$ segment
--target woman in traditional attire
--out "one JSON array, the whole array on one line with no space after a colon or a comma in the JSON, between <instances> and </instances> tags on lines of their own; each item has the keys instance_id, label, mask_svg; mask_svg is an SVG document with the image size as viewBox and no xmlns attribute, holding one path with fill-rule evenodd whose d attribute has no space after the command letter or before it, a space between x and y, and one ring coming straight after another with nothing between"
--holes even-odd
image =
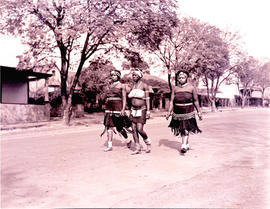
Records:
<instances>
[{"instance_id":1,"label":"woman in traditional attire","mask_svg":"<svg viewBox=\"0 0 270 209\"><path fill-rule=\"evenodd\" d=\"M111 151L112 149L112 141L115 127L117 131L126 139L128 139L127 132L125 128L127 128L132 124L127 120L127 116L125 116L126 98L126 89L125 85L120 82L121 75L120 71L116 70L112 70L110 75L111 77L111 83L108 87L105 92L105 109L104 124L105 128L103 133L100 135L102 136L106 130L107 132L108 146L103 150L106 151ZM129 140L126 145L130 148L131 144L131 140Z\"/></svg>"},{"instance_id":2,"label":"woman in traditional attire","mask_svg":"<svg viewBox=\"0 0 270 209\"><path fill-rule=\"evenodd\" d=\"M189 149L189 137L190 133L200 133L201 131L197 125L197 122L195 116L195 108L197 112L199 119L202 120L201 110L199 105L197 92L195 87L188 82L189 72L184 70L181 70L177 72L175 79L175 86L172 90L171 98L170 102L169 111L166 118L168 119L171 115L172 117L171 121L169 125L174 135L182 138L181 152L184 153Z\"/></svg>"},{"instance_id":3,"label":"woman in traditional attire","mask_svg":"<svg viewBox=\"0 0 270 209\"><path fill-rule=\"evenodd\" d=\"M139 154L141 151L141 147L142 147L139 142L139 134L142 138L146 145L146 153L150 153L151 151L151 142L143 128L144 128L144 124L146 123L146 119L150 118L150 105L149 88L147 84L141 81L141 79L143 75L141 71L137 69L136 69L132 71L132 78L134 82L134 83L128 96L130 98L131 102L131 109L130 120L132 121L132 125L131 125L133 133L133 137L135 144L135 151L131 153L134 154Z\"/></svg>"}]
</instances>

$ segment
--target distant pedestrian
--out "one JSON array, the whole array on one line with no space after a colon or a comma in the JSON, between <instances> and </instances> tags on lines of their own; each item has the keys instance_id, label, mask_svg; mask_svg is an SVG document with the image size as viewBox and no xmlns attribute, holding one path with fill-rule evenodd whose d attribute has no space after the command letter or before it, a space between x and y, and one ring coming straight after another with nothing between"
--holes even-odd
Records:
<instances>
[{"instance_id":1,"label":"distant pedestrian","mask_svg":"<svg viewBox=\"0 0 270 209\"><path fill-rule=\"evenodd\" d=\"M133 137L135 144L135 151L131 153L134 154L139 154L141 151L141 146L139 142L139 135L142 137L147 147L146 149L146 153L150 153L151 151L151 142L143 128L144 128L144 124L146 123L146 120L150 118L150 103L149 90L149 86L141 80L143 76L142 72L138 69L136 69L132 71L132 78L134 82L131 90L128 96L130 98L131 102L131 109L130 120L132 121L132 125Z\"/></svg>"},{"instance_id":2,"label":"distant pedestrian","mask_svg":"<svg viewBox=\"0 0 270 209\"><path fill-rule=\"evenodd\" d=\"M128 137L126 129L127 128L131 126L131 122L130 122L125 114L126 102L126 89L125 85L120 82L121 75L120 71L116 70L112 70L110 74L111 78L111 82L110 84L105 91L105 109L104 124L105 128L103 134L102 132L101 137L107 130L107 136L108 144L107 148L104 149L104 151L111 151L112 149L113 133L115 132L115 128L126 140L127 138L127 145L130 149L131 144L131 140L128 140Z\"/></svg>"},{"instance_id":3,"label":"distant pedestrian","mask_svg":"<svg viewBox=\"0 0 270 209\"><path fill-rule=\"evenodd\" d=\"M198 128L195 116L194 106L198 114L199 119L202 120L202 115L201 110L199 105L197 92L195 87L188 82L189 72L184 70L180 70L176 73L175 82L175 87L173 87L170 102L169 111L166 117L167 119L172 116L171 122L170 122L169 126L176 137L182 138L181 152L184 153L189 149L189 137L190 133L199 133L202 131Z\"/></svg>"}]
</instances>

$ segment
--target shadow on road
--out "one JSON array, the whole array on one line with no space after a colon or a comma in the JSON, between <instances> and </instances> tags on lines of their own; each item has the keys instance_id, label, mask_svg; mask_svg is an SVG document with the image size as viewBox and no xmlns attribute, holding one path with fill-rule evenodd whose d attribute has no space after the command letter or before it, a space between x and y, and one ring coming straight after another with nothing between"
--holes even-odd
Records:
<instances>
[{"instance_id":1,"label":"shadow on road","mask_svg":"<svg viewBox=\"0 0 270 209\"><path fill-rule=\"evenodd\" d=\"M122 147L126 146L126 142L125 144L123 141L113 138L113 146ZM104 146L107 146L107 140L104 141Z\"/></svg>"},{"instance_id":2,"label":"shadow on road","mask_svg":"<svg viewBox=\"0 0 270 209\"><path fill-rule=\"evenodd\" d=\"M178 141L173 141L166 139L160 139L159 144L159 146L163 146L162 145L178 151L179 153L179 155L184 156L185 156L185 153L184 153L180 151L181 143Z\"/></svg>"},{"instance_id":3,"label":"shadow on road","mask_svg":"<svg viewBox=\"0 0 270 209\"><path fill-rule=\"evenodd\" d=\"M159 142L159 146L163 146L161 145L168 147L172 149L174 149L178 151L179 151L179 149L181 145L181 143L177 141L173 141L166 139L160 139Z\"/></svg>"}]
</instances>

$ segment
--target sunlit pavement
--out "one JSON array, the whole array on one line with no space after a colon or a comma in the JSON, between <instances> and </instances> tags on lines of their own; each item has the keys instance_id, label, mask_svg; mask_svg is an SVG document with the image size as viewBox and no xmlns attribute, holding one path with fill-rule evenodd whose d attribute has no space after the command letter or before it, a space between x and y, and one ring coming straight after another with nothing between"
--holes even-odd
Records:
<instances>
[{"instance_id":1,"label":"sunlit pavement","mask_svg":"<svg viewBox=\"0 0 270 209\"><path fill-rule=\"evenodd\" d=\"M269 208L269 180L270 113L270 109L247 109L205 114L203 121L198 121L199 127L203 130L203 134L191 135L190 140L191 150L184 155L179 154L180 140L174 137L167 126L169 122L163 117L157 117L149 121L145 128L152 141L152 152L148 154L130 155L132 151L126 148L124 139L117 135L114 140L113 151L109 152L103 152L106 136L100 139L99 135L103 128L98 124L86 126L73 126L64 129L58 128L51 129L37 128L3 133L1 139L1 208L51 208L128 207L151 207L206 208Z\"/></svg>"}]
</instances>

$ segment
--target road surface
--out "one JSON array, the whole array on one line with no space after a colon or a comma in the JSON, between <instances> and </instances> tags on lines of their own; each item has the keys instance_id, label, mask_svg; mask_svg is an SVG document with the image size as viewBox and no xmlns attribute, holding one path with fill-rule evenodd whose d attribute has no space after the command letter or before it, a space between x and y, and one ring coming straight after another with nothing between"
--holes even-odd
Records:
<instances>
[{"instance_id":1,"label":"road surface","mask_svg":"<svg viewBox=\"0 0 270 209\"><path fill-rule=\"evenodd\" d=\"M1 140L1 208L65 208L124 207L160 207L195 208L270 208L269 199L270 174L269 170L270 118L270 109L250 109L245 110L226 111L217 113L210 113L204 116L204 120L198 122L203 134L191 135L190 140L191 150L184 155L179 154L180 140L174 137L167 127L169 122L162 118L156 118L147 122L146 129L148 134L152 141L152 150L151 154L130 155L131 150L127 149L124 140L119 136L115 136L112 152L103 152L106 139L105 134L102 140L99 135L103 128L96 125L88 127L72 127L68 129L48 130L32 129L2 133Z\"/></svg>"}]
</instances>

